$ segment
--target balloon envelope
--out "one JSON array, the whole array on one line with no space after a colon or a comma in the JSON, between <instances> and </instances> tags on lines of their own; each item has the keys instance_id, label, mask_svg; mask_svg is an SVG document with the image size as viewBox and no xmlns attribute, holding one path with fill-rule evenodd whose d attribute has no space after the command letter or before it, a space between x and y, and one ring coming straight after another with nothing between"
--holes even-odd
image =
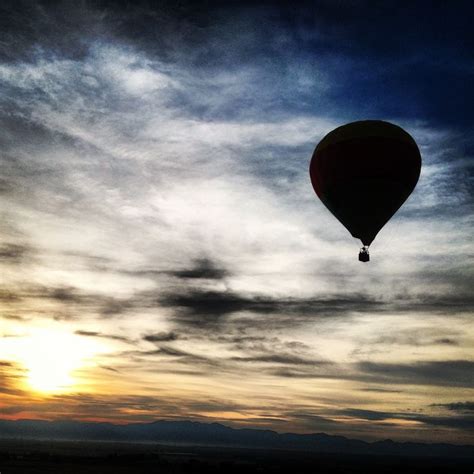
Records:
<instances>
[{"instance_id":1,"label":"balloon envelope","mask_svg":"<svg viewBox=\"0 0 474 474\"><path fill-rule=\"evenodd\" d=\"M349 231L353 237L360 239L365 246L370 245L379 231L407 199L415 187L419 177L421 168L421 155L413 138L401 128L388 122L375 120L369 120L350 123L337 128L326 135L317 146L312 157L310 167L310 176L314 190L324 204Z\"/></svg>"}]
</instances>

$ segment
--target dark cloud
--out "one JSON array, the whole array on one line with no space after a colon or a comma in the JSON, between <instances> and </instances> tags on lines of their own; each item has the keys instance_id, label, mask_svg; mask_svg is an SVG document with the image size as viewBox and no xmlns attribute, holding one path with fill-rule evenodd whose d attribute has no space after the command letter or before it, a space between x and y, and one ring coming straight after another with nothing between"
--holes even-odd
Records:
<instances>
[{"instance_id":1,"label":"dark cloud","mask_svg":"<svg viewBox=\"0 0 474 474\"><path fill-rule=\"evenodd\" d=\"M295 355L287 354L265 354L263 355L259 355L247 357L233 357L229 360L240 362L251 363L268 363L272 364L293 365L307 365L312 366L324 364L331 364L327 361L307 359Z\"/></svg>"},{"instance_id":2,"label":"dark cloud","mask_svg":"<svg viewBox=\"0 0 474 474\"><path fill-rule=\"evenodd\" d=\"M113 367L101 364L100 367L101 368L105 370L117 373L119 373L121 372L117 369Z\"/></svg>"},{"instance_id":3,"label":"dark cloud","mask_svg":"<svg viewBox=\"0 0 474 474\"><path fill-rule=\"evenodd\" d=\"M76 59L81 57L87 50L87 43L81 31L85 24L89 25L89 35L93 35L95 31L100 32L100 24L103 17L97 10L93 11L87 7L86 2L74 5L64 1L47 2L41 1L33 3L23 0L16 2L7 1L1 4L0 13L3 19L2 26L4 33L4 40L0 49L1 59L5 62L13 62L19 59L31 59L37 51L35 50L39 45L57 55L65 55Z\"/></svg>"},{"instance_id":4,"label":"dark cloud","mask_svg":"<svg viewBox=\"0 0 474 474\"><path fill-rule=\"evenodd\" d=\"M429 406L439 407L447 409L451 411L460 412L474 412L474 401L467 401L463 402L456 402L441 404L433 404Z\"/></svg>"},{"instance_id":5,"label":"dark cloud","mask_svg":"<svg viewBox=\"0 0 474 474\"><path fill-rule=\"evenodd\" d=\"M325 416L320 413L314 413L306 409L307 410L295 411L289 410L283 414L288 421L295 423L297 425L302 426L309 432L318 432L323 431L328 432L332 431L342 423Z\"/></svg>"},{"instance_id":6,"label":"dark cloud","mask_svg":"<svg viewBox=\"0 0 474 474\"><path fill-rule=\"evenodd\" d=\"M188 316L197 317L204 317L208 322L216 321L219 317L248 309L253 302L252 300L230 292L205 291L201 290L192 290L188 291L184 290L173 294L169 294L160 299L161 306L183 309ZM201 321L196 318L194 324L202 324ZM191 319L189 324L193 324Z\"/></svg>"},{"instance_id":7,"label":"dark cloud","mask_svg":"<svg viewBox=\"0 0 474 474\"><path fill-rule=\"evenodd\" d=\"M13 314L5 313L1 315L1 318L8 320L20 322L21 321L27 321L28 319L27 317L21 316L17 314ZM0 299L1 301L1 297Z\"/></svg>"},{"instance_id":8,"label":"dark cloud","mask_svg":"<svg viewBox=\"0 0 474 474\"><path fill-rule=\"evenodd\" d=\"M12 289L11 290L7 289L0 289L0 301L4 302L5 303L12 303L19 302L21 299L20 295L18 295L18 293Z\"/></svg>"},{"instance_id":9,"label":"dark cloud","mask_svg":"<svg viewBox=\"0 0 474 474\"><path fill-rule=\"evenodd\" d=\"M76 330L75 333L76 334L81 336L92 337L104 338L109 339L116 340L129 343L133 341L129 338L124 336L111 334L105 334L100 332L94 331L80 330Z\"/></svg>"},{"instance_id":10,"label":"dark cloud","mask_svg":"<svg viewBox=\"0 0 474 474\"><path fill-rule=\"evenodd\" d=\"M164 295L159 301L160 305L181 310L177 319L182 323L199 326L216 323L224 316L240 312L248 312L260 314L279 314L289 315L290 319L296 315L301 315L307 318L315 317L338 316L348 315L358 311L373 310L380 307L382 303L363 295L344 295L327 298L294 299L290 298L286 299L246 295L228 291L223 292L192 289L188 291L180 291Z\"/></svg>"},{"instance_id":11,"label":"dark cloud","mask_svg":"<svg viewBox=\"0 0 474 474\"><path fill-rule=\"evenodd\" d=\"M65 419L86 420L97 419L102 420L106 419L114 423L121 421L133 422L142 421L147 422L158 419L182 419L199 421L214 422L215 418L206 416L205 412L213 412L238 411L246 407L214 396L196 398L192 395L188 397L176 394L171 396L157 389L154 396L140 395L123 395L117 394L113 396L94 394L71 394L53 395L49 397L32 401L19 398L8 407L12 413L18 413L37 410L43 412L48 412L52 419Z\"/></svg>"},{"instance_id":12,"label":"dark cloud","mask_svg":"<svg viewBox=\"0 0 474 474\"><path fill-rule=\"evenodd\" d=\"M6 244L1 246L0 247L0 261L8 263L20 263L31 254L31 247L21 244Z\"/></svg>"},{"instance_id":13,"label":"dark cloud","mask_svg":"<svg viewBox=\"0 0 474 474\"><path fill-rule=\"evenodd\" d=\"M306 379L319 378L344 378L336 376L337 368L332 367L328 367L327 364L323 364L320 368L319 366L314 367L310 370L306 370L299 368L289 368L285 367L281 368L275 368L267 369L266 372L270 375L277 377L286 378Z\"/></svg>"},{"instance_id":14,"label":"dark cloud","mask_svg":"<svg viewBox=\"0 0 474 474\"><path fill-rule=\"evenodd\" d=\"M302 62L316 78L320 73L319 62L323 62L326 72L339 79L323 97L318 97L318 105L326 110L349 116L356 110L356 116L415 117L444 123L469 124L474 118L466 104L472 96L469 52L474 48L474 37L469 22L472 7L468 1L457 2L455 9L441 3L431 6L428 13L424 4L391 2L375 5L371 2L304 2L296 9L280 2L260 5L209 2L203 7L198 7L192 2L162 2L152 5L148 2L120 3L103 2L67 2L40 2L33 6L28 2L6 2L1 12L5 22L2 57L5 62L34 57L38 45L55 55L78 59L86 54L91 41L118 41L129 44L169 63L186 63L194 66L197 74L205 74L224 69L235 70L237 64L243 67L260 63L289 81L280 91L279 100L262 100L261 108L268 113L268 108L313 113L315 91L299 90L294 71ZM242 97L246 105L252 105L248 97ZM265 82L272 88L270 76Z\"/></svg>"},{"instance_id":15,"label":"dark cloud","mask_svg":"<svg viewBox=\"0 0 474 474\"><path fill-rule=\"evenodd\" d=\"M395 418L398 416L395 416L391 413L377 411L361 409L345 409L340 411L341 414L352 417L357 418L362 418L367 420L376 421L384 420L388 418Z\"/></svg>"},{"instance_id":16,"label":"dark cloud","mask_svg":"<svg viewBox=\"0 0 474 474\"><path fill-rule=\"evenodd\" d=\"M357 366L361 374L361 380L365 377L369 380L376 382L382 382L391 384L428 385L454 387L474 387L474 379L472 376L474 368L474 362L467 360L448 360L446 361L436 361L418 362L410 364L406 364L365 362L358 363Z\"/></svg>"},{"instance_id":17,"label":"dark cloud","mask_svg":"<svg viewBox=\"0 0 474 474\"><path fill-rule=\"evenodd\" d=\"M232 350L254 355L257 356L278 354L291 354L290 356L304 357L311 352L311 347L300 341L284 339L276 336L270 336L252 335L248 334L249 329L253 331L253 328L246 328L238 326L239 333L235 334L224 334L220 332L204 336L210 340L227 346ZM229 332L236 327L229 327ZM197 338L200 335L196 334Z\"/></svg>"},{"instance_id":18,"label":"dark cloud","mask_svg":"<svg viewBox=\"0 0 474 474\"><path fill-rule=\"evenodd\" d=\"M0 414L5 415L16 415L23 412L27 409L27 407L19 406L10 406L6 407L1 407L0 410Z\"/></svg>"},{"instance_id":19,"label":"dark cloud","mask_svg":"<svg viewBox=\"0 0 474 474\"><path fill-rule=\"evenodd\" d=\"M417 271L412 274L408 284L398 286L396 296L395 309L402 311L421 311L426 313L441 314L468 313L474 309L474 300L471 289L474 285L474 272L468 262L470 255L462 252L459 256L451 258L449 262L444 258L443 268L432 266L432 258L430 254L419 262L423 264ZM457 184L451 181L450 186L456 188ZM444 218L432 216L436 220L444 220ZM433 288L442 290L433 290Z\"/></svg>"},{"instance_id":20,"label":"dark cloud","mask_svg":"<svg viewBox=\"0 0 474 474\"><path fill-rule=\"evenodd\" d=\"M459 344L459 343L456 339L450 338L439 338L434 341L434 343L444 345L458 346Z\"/></svg>"},{"instance_id":21,"label":"dark cloud","mask_svg":"<svg viewBox=\"0 0 474 474\"><path fill-rule=\"evenodd\" d=\"M260 349L262 344L266 342L270 339L274 342L274 339L267 336L259 335L253 335L242 332L238 334L223 334L219 333L210 335L213 340L219 343L229 345L233 348L237 350L246 350L255 348Z\"/></svg>"},{"instance_id":22,"label":"dark cloud","mask_svg":"<svg viewBox=\"0 0 474 474\"><path fill-rule=\"evenodd\" d=\"M143 340L150 342L168 342L177 340L180 336L176 333L171 331L172 332L162 332L147 334L143 336Z\"/></svg>"},{"instance_id":23,"label":"dark cloud","mask_svg":"<svg viewBox=\"0 0 474 474\"><path fill-rule=\"evenodd\" d=\"M399 305L398 310L406 312L411 311L415 312L419 311L427 313L438 314L444 314L469 313L474 310L474 297L470 294L461 291L457 294L451 294L437 295L429 294L421 295L417 298L411 299L405 303Z\"/></svg>"},{"instance_id":24,"label":"dark cloud","mask_svg":"<svg viewBox=\"0 0 474 474\"><path fill-rule=\"evenodd\" d=\"M167 346L162 346L158 349L153 351L149 351L145 353L150 354L157 354L175 357L187 357L191 355L190 353L179 349Z\"/></svg>"},{"instance_id":25,"label":"dark cloud","mask_svg":"<svg viewBox=\"0 0 474 474\"><path fill-rule=\"evenodd\" d=\"M132 270L118 270L118 273L122 273L129 275L154 279L159 279L165 277L173 277L183 281L192 280L222 280L231 275L229 271L223 268L210 258L202 258L195 260L187 267L176 270L156 269L148 268Z\"/></svg>"},{"instance_id":26,"label":"dark cloud","mask_svg":"<svg viewBox=\"0 0 474 474\"><path fill-rule=\"evenodd\" d=\"M417 421L423 422L428 425L439 427L454 428L452 429L464 430L471 433L474 428L474 416L455 416L445 417L424 415L419 415L408 418Z\"/></svg>"},{"instance_id":27,"label":"dark cloud","mask_svg":"<svg viewBox=\"0 0 474 474\"><path fill-rule=\"evenodd\" d=\"M213 358L193 353L174 347L167 345L162 345L155 350L145 351L136 351L134 354L138 356L162 356L175 358L178 363L192 366L196 365L196 368L204 368L208 366L214 367L219 365L219 361ZM199 370L191 370L189 373L193 375L200 375Z\"/></svg>"},{"instance_id":28,"label":"dark cloud","mask_svg":"<svg viewBox=\"0 0 474 474\"><path fill-rule=\"evenodd\" d=\"M447 295L436 297L429 295L420 296L403 300L396 298L384 301L362 294L344 294L300 299L294 298L279 298L265 297L239 293L230 291L211 291L193 288L189 289L182 289L175 292L165 293L158 301L160 306L176 308L179 313L177 320L191 325L212 324L218 322L222 317L233 314L246 312L264 315L267 314L288 316L286 323L290 325L296 323L298 317L303 317L306 321L312 318L346 316L357 313L377 313L390 311L404 313L410 313L419 311L433 313L453 313L468 312L474 305L474 300L466 295ZM399 339L398 342L417 345L432 344L449 344L446 339L428 340L418 338L415 342L412 335L407 335L405 340Z\"/></svg>"},{"instance_id":29,"label":"dark cloud","mask_svg":"<svg viewBox=\"0 0 474 474\"><path fill-rule=\"evenodd\" d=\"M362 362L350 364L339 364L332 362L325 362L312 366L286 367L269 368L266 372L277 377L290 378L321 378L347 380L377 384L398 385L424 385L446 387L463 387L470 388L474 387L474 380L472 376L472 371L474 367L474 362L467 360L455 360L451 361L438 361L416 362L409 364Z\"/></svg>"},{"instance_id":30,"label":"dark cloud","mask_svg":"<svg viewBox=\"0 0 474 474\"><path fill-rule=\"evenodd\" d=\"M474 426L474 417L470 416L456 416L446 417L434 416L417 413L407 413L389 412L350 408L341 410L338 412L345 416L373 421L395 420L398 419L421 422L427 425L445 427L466 430L472 429Z\"/></svg>"},{"instance_id":31,"label":"dark cloud","mask_svg":"<svg viewBox=\"0 0 474 474\"><path fill-rule=\"evenodd\" d=\"M61 288L53 288L46 292L45 296L52 299L57 300L61 302L72 303L83 303L86 299L86 295L84 295L79 292L74 288L70 287L63 287Z\"/></svg>"},{"instance_id":32,"label":"dark cloud","mask_svg":"<svg viewBox=\"0 0 474 474\"><path fill-rule=\"evenodd\" d=\"M50 298L64 304L65 307L70 310L69 315L73 319L80 316L80 311L76 311L81 308L93 310L102 317L109 317L121 314L129 308L129 302L126 300L120 300L110 296L99 294L85 292L78 290L64 288L60 288L52 291L50 295L46 294L45 297Z\"/></svg>"},{"instance_id":33,"label":"dark cloud","mask_svg":"<svg viewBox=\"0 0 474 474\"><path fill-rule=\"evenodd\" d=\"M294 366L308 367L316 370L317 367L332 366L332 362L314 356L309 346L298 341L286 340L276 337L265 337L238 335L227 335L219 333L207 336L198 333L185 337L179 337L174 333L162 332L145 336L144 340L156 343L186 339L188 337L198 341L204 339L208 342L214 342L223 344L233 351L238 351L242 354L228 357L213 357L194 354L172 345L161 345L156 349L149 351L137 351L135 355L162 355L180 358L183 363L203 362L215 367L219 366L223 370L235 373L240 370L248 370L247 366L254 364L263 364L274 369L279 367Z\"/></svg>"},{"instance_id":34,"label":"dark cloud","mask_svg":"<svg viewBox=\"0 0 474 474\"><path fill-rule=\"evenodd\" d=\"M181 404L186 401L177 397L173 398L164 396L157 391L156 396L126 395L115 395L115 397L87 394L56 395L38 404L37 409L47 410L50 415L56 419L64 417L80 420L97 418L101 419L137 421L168 417L173 418L172 412L177 416L181 416L186 408Z\"/></svg>"},{"instance_id":35,"label":"dark cloud","mask_svg":"<svg viewBox=\"0 0 474 474\"><path fill-rule=\"evenodd\" d=\"M50 316L56 319L81 319L83 316L83 311L92 312L102 317L109 317L121 314L129 310L133 302L128 299L119 299L112 296L82 290L73 286L52 287L37 285L23 284L0 290L0 300L11 304L13 308L16 305L20 305L26 300L36 300L39 309L41 306L41 300L48 300L57 303L57 307L56 311L50 311Z\"/></svg>"},{"instance_id":36,"label":"dark cloud","mask_svg":"<svg viewBox=\"0 0 474 474\"><path fill-rule=\"evenodd\" d=\"M386 333L369 340L367 344L368 346L382 345L386 346L393 345L424 346L434 346L439 345L458 346L459 342L457 337L448 337L448 333L450 336L457 336L461 333L455 329L450 329L449 332L443 329L443 333L446 334L446 337L439 337L440 331L436 327L430 328L423 327L422 329L414 328L395 330L392 329Z\"/></svg>"},{"instance_id":37,"label":"dark cloud","mask_svg":"<svg viewBox=\"0 0 474 474\"><path fill-rule=\"evenodd\" d=\"M245 410L245 406L230 400L223 400L216 398L210 398L203 400L198 400L190 402L190 411L195 412L220 412L225 411L232 412L236 412Z\"/></svg>"},{"instance_id":38,"label":"dark cloud","mask_svg":"<svg viewBox=\"0 0 474 474\"><path fill-rule=\"evenodd\" d=\"M230 274L226 269L216 267L212 260L208 259L200 259L196 261L194 266L188 269L173 271L167 273L178 278L185 279L205 279L220 280L224 278Z\"/></svg>"},{"instance_id":39,"label":"dark cloud","mask_svg":"<svg viewBox=\"0 0 474 474\"><path fill-rule=\"evenodd\" d=\"M359 389L362 391L378 393L403 393L399 390L396 390L383 388L377 387L367 387Z\"/></svg>"}]
</instances>

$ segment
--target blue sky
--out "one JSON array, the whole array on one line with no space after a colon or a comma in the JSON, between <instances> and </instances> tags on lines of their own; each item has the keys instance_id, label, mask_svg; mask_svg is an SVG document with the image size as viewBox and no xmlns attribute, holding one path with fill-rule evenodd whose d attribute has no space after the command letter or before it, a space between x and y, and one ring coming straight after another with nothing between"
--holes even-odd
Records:
<instances>
[{"instance_id":1,"label":"blue sky","mask_svg":"<svg viewBox=\"0 0 474 474\"><path fill-rule=\"evenodd\" d=\"M288 431L321 431L371 439L386 438L472 442L473 359L472 292L472 116L473 35L467 24L473 12L469 2L384 2L376 6L366 2L319 1L291 6L265 2L257 7L240 3L167 3L67 3L7 2L1 6L5 34L0 46L1 271L0 412L11 418L42 417L144 422L159 418L187 418ZM423 157L422 175L414 193L372 244L370 266L357 262L358 244L316 198L308 177L309 160L318 141L333 128L358 119L383 119L402 126L416 139ZM34 382L45 375L41 366L60 359L57 380L39 388Z\"/></svg>"}]
</instances>

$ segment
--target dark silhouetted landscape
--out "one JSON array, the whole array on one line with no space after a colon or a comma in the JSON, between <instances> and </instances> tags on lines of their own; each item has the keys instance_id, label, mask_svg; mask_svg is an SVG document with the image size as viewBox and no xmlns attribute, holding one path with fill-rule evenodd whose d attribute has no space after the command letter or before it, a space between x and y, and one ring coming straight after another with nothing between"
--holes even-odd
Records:
<instances>
[{"instance_id":1,"label":"dark silhouetted landscape","mask_svg":"<svg viewBox=\"0 0 474 474\"><path fill-rule=\"evenodd\" d=\"M0 421L0 448L1 472L12 473L45 472L78 472L106 473L119 472L212 472L288 472L296 469L300 472L336 472L359 473L371 471L396 472L468 472L474 461L474 447L444 444L399 443L388 440L371 443L322 433L308 434L278 433L269 430L247 429L234 429L218 423L210 424L186 421L161 421L123 425L115 425L108 423L84 423L73 421L58 421L21 420L17 421Z\"/></svg>"}]
</instances>

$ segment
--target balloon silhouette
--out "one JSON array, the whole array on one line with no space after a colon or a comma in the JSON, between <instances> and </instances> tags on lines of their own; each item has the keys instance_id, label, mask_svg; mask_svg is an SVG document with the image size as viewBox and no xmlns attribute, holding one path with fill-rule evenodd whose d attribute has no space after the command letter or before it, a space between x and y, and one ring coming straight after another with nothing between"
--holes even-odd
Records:
<instances>
[{"instance_id":1,"label":"balloon silhouette","mask_svg":"<svg viewBox=\"0 0 474 474\"><path fill-rule=\"evenodd\" d=\"M368 248L378 233L409 196L415 187L419 177L421 168L421 155L414 139L400 127L385 121L367 120L349 123L335 129L326 135L317 146L313 154L310 165L310 176L314 190L323 203L342 224L348 229L352 236L361 240L363 245L359 255L360 261L369 261Z\"/></svg>"}]
</instances>

